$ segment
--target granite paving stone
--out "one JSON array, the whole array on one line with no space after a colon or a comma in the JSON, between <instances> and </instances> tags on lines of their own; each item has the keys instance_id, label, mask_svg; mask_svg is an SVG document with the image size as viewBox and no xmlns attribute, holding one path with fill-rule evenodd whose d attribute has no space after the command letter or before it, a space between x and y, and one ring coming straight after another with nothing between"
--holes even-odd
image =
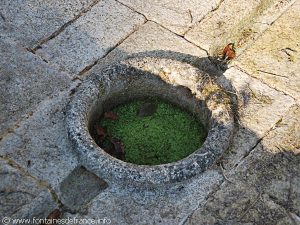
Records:
<instances>
[{"instance_id":1,"label":"granite paving stone","mask_svg":"<svg viewBox=\"0 0 300 225\"><path fill-rule=\"evenodd\" d=\"M295 1L291 0L281 1L283 0L264 0L260 1L256 0L246 1L224 0L218 9L212 12L190 30L184 37L203 48L209 51L210 55L217 56L228 43L235 43L237 54L238 56L254 42L286 9Z\"/></svg>"},{"instance_id":2,"label":"granite paving stone","mask_svg":"<svg viewBox=\"0 0 300 225\"><path fill-rule=\"evenodd\" d=\"M298 102L300 99L300 60L300 47L299 43L300 29L300 1L296 1L254 44L247 52L240 57L235 64L239 66L253 76L268 84L268 85L294 97Z\"/></svg>"},{"instance_id":3,"label":"granite paving stone","mask_svg":"<svg viewBox=\"0 0 300 225\"><path fill-rule=\"evenodd\" d=\"M204 206L195 211L188 224L203 224L210 223L215 224L219 223L226 224L297 224L291 215L299 215L299 174L299 159L299 136L300 132L299 121L299 106L291 106L289 111L275 129L271 131L244 160L227 176L230 181L226 181L220 188L215 195L208 199Z\"/></svg>"},{"instance_id":4,"label":"granite paving stone","mask_svg":"<svg viewBox=\"0 0 300 225\"><path fill-rule=\"evenodd\" d=\"M22 45L31 48L36 47L39 42L40 41L48 37L58 30L65 24L74 18L96 1L97 0L53 0L49 1L39 0L1 0L0 9L0 34L14 39Z\"/></svg>"},{"instance_id":5,"label":"granite paving stone","mask_svg":"<svg viewBox=\"0 0 300 225\"><path fill-rule=\"evenodd\" d=\"M206 52L204 51L164 28L153 22L150 21L145 24L141 26L139 30L133 34L112 51L104 58L100 60L96 66L91 71L96 71L103 67L107 65L125 58L129 56L151 56L161 58L170 58L191 63L196 64L197 67L207 70L209 69L213 70L211 62L208 60Z\"/></svg>"},{"instance_id":6,"label":"granite paving stone","mask_svg":"<svg viewBox=\"0 0 300 225\"><path fill-rule=\"evenodd\" d=\"M57 206L52 197L48 189L44 187L36 180L22 172L17 168L10 162L1 158L0 161L0 175L1 179L0 186L0 215L1 219L4 217L19 218L17 219L26 218L32 218L27 216L30 209L35 209L32 215L38 216L45 217ZM45 205L43 204L48 203Z\"/></svg>"},{"instance_id":7,"label":"granite paving stone","mask_svg":"<svg viewBox=\"0 0 300 225\"><path fill-rule=\"evenodd\" d=\"M164 0L160 1L114 0L34 0L2 0L0 6L0 220L5 216L15 218L45 218L55 209L60 209L61 218L94 219L106 219L107 224L142 224L185 225L189 224L242 225L300 224L300 94L299 40L300 28L300 0L209 0L194 1ZM182 77L177 76L175 60L193 65L211 75L209 79L217 82L226 95L232 97L236 119L234 138L226 152L204 172L184 181L157 185L126 186L83 166L68 135L66 117L69 102L75 97L82 80L101 72L103 67L129 57L145 57L154 58L149 65L137 60L131 65L160 75L165 80L164 73L170 73L176 82L187 86L197 79L187 69ZM213 58L228 42L235 42L238 56L225 66ZM91 154L95 159L90 167L99 167L96 154ZM168 66L166 72L159 66L163 61ZM83 126L84 131L78 129L78 136L88 131Z\"/></svg>"},{"instance_id":8,"label":"granite paving stone","mask_svg":"<svg viewBox=\"0 0 300 225\"><path fill-rule=\"evenodd\" d=\"M164 187L136 189L122 189L116 186L112 186L101 192L97 197L93 199L89 206L85 211L74 215L66 212L63 216L63 218L71 217L84 218L91 218L95 219L106 218L110 219L111 224L160 224L169 225L178 224L195 208L211 193L222 180L222 175L218 173L218 171L212 169L199 176L195 179L173 185L170 187Z\"/></svg>"},{"instance_id":9,"label":"granite paving stone","mask_svg":"<svg viewBox=\"0 0 300 225\"><path fill-rule=\"evenodd\" d=\"M220 85L222 82L226 88L226 83L230 83L236 93L239 97L239 120L241 126L246 128L256 133L257 137L262 137L281 117L295 102L293 98L275 90L271 88L257 79L255 79L243 72L236 68L232 67L225 72L222 76L218 78ZM272 112L271 114L268 112Z\"/></svg>"},{"instance_id":10,"label":"granite paving stone","mask_svg":"<svg viewBox=\"0 0 300 225\"><path fill-rule=\"evenodd\" d=\"M186 1L178 0L172 0L174 1L166 0L141 0L119 0L119 1L141 13L147 17L147 19L154 21L160 24L178 34L182 35L194 24L199 21L208 13L216 8L220 1L216 0L209 1L209 0L198 1L194 0L184 0Z\"/></svg>"},{"instance_id":11,"label":"granite paving stone","mask_svg":"<svg viewBox=\"0 0 300 225\"><path fill-rule=\"evenodd\" d=\"M55 189L61 181L78 165L77 158L68 139L64 121L67 104L69 100L69 92L65 92L61 94L58 94L51 99L45 101L40 104L37 111L28 119L24 122L12 133L5 137L0 144L0 155L7 157L15 161L31 174L48 183Z\"/></svg>"},{"instance_id":12,"label":"granite paving stone","mask_svg":"<svg viewBox=\"0 0 300 225\"><path fill-rule=\"evenodd\" d=\"M145 21L144 17L119 3L114 0L104 0L96 4L92 9L69 26L60 34L56 37L45 43L41 47L37 52L43 58L52 63L58 64L60 68L68 71L77 74L86 67L92 64L97 60L104 56L121 41L127 37L131 33L135 31Z\"/></svg>"},{"instance_id":13,"label":"granite paving stone","mask_svg":"<svg viewBox=\"0 0 300 225\"><path fill-rule=\"evenodd\" d=\"M12 126L21 120L30 116L40 102L46 98L50 97L54 93L65 89L68 87L71 80L68 74L60 72L38 58L38 57L22 48L18 45L8 39L0 39L0 50L1 54L0 61L0 102L1 100L0 109L0 137L6 133Z\"/></svg>"}]
</instances>

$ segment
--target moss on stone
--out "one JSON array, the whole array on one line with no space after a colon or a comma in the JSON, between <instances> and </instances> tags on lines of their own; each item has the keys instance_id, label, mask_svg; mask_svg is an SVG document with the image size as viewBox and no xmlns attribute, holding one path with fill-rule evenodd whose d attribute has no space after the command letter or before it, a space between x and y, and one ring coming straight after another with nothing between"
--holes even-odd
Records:
<instances>
[{"instance_id":1,"label":"moss on stone","mask_svg":"<svg viewBox=\"0 0 300 225\"><path fill-rule=\"evenodd\" d=\"M185 111L173 105L158 99L152 99L150 100L138 100L116 107L112 111L118 115L119 119L114 121L113 120L103 119L100 121L100 125L106 128L108 133L114 137L120 139L124 145L126 153L125 154L125 161L136 164L147 165L153 165L169 163L182 159L189 155L201 146L206 137L207 133L204 127L191 115ZM137 112L144 104L149 102L154 103L157 107L156 111L152 116L142 117L137 116Z\"/></svg>"}]
</instances>

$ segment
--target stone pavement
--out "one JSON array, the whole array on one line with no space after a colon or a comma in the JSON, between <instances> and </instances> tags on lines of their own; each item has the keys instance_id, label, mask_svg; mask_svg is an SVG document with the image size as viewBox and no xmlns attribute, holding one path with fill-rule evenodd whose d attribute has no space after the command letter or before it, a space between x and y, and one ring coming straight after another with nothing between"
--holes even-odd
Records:
<instances>
[{"instance_id":1,"label":"stone pavement","mask_svg":"<svg viewBox=\"0 0 300 225\"><path fill-rule=\"evenodd\" d=\"M148 1L128 0L26 0L20 1L0 0L0 143L0 218L6 217L19 218L46 217L55 209L60 209L62 218L72 217L83 218L107 218L114 224L279 224L300 224L300 48L300 0L228 0L200 1L159 0ZM210 73L223 88L237 97L237 131L230 147L222 157L204 173L187 181L170 186L140 189L124 188L103 180L81 166L66 131L65 116L68 104L84 79L108 64L125 58L130 55L148 55L160 58L170 58L190 63ZM215 64L214 58L226 44L234 41L237 49L237 57L230 62L226 71L221 71Z\"/></svg>"}]
</instances>

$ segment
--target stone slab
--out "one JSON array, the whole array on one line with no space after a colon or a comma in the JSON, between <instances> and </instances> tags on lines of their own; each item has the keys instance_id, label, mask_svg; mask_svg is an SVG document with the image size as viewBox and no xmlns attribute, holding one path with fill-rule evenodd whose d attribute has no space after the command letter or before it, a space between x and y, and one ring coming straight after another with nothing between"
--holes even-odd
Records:
<instances>
[{"instance_id":1,"label":"stone slab","mask_svg":"<svg viewBox=\"0 0 300 225\"><path fill-rule=\"evenodd\" d=\"M41 48L36 52L49 62L58 64L60 68L71 72L77 74L86 67L92 64L97 60L106 55L110 50L131 33L137 29L140 25L144 23L145 18L119 3L113 0L104 0L96 4L92 9L69 26L60 34L58 36L41 46Z\"/></svg>"},{"instance_id":2,"label":"stone slab","mask_svg":"<svg viewBox=\"0 0 300 225\"><path fill-rule=\"evenodd\" d=\"M58 196L64 205L73 210L79 210L82 208L94 198L102 191L106 189L108 185L105 181L83 167L77 167L60 183Z\"/></svg>"},{"instance_id":3,"label":"stone slab","mask_svg":"<svg viewBox=\"0 0 300 225\"><path fill-rule=\"evenodd\" d=\"M50 1L38 0L15 1L7 0L1 0L0 11L0 34L13 38L22 45L28 47L33 48L41 40L49 37L53 33L61 28L66 23L73 19L92 4L96 0L54 0Z\"/></svg>"},{"instance_id":4,"label":"stone slab","mask_svg":"<svg viewBox=\"0 0 300 225\"><path fill-rule=\"evenodd\" d=\"M225 182L216 193L204 205L194 212L189 224L209 223L236 224L243 224L247 223L254 224L294 224L296 223L291 215L299 215L299 200L300 196L299 191L300 180L299 169L300 169L299 144L300 124L298 119L300 114L299 106L295 105L288 112L274 130L272 130L252 152L227 176L229 181ZM277 145L282 142L281 146Z\"/></svg>"},{"instance_id":5,"label":"stone slab","mask_svg":"<svg viewBox=\"0 0 300 225\"><path fill-rule=\"evenodd\" d=\"M223 75L217 79L218 82L224 89L236 94L238 98L238 116L239 124L237 132L230 147L223 157L222 162L226 170L232 168L255 146L259 139L265 136L269 130L270 131L295 102L292 98L277 91L269 87L258 80L250 76L236 68L232 67L226 71Z\"/></svg>"},{"instance_id":6,"label":"stone slab","mask_svg":"<svg viewBox=\"0 0 300 225\"><path fill-rule=\"evenodd\" d=\"M266 83L270 86L286 93L294 97L299 101L300 99L300 48L299 44L300 28L299 23L300 25L300 1L296 1L254 44L248 51L243 54L236 64L253 76L256 77Z\"/></svg>"},{"instance_id":7,"label":"stone slab","mask_svg":"<svg viewBox=\"0 0 300 225\"><path fill-rule=\"evenodd\" d=\"M215 9L220 1L216 0L211 1L207 0L198 1L194 0L184 0L186 1L178 0L156 0L152 1L128 0L119 0L119 1L141 13L146 16L148 20L152 20L160 24L178 34L182 35L194 24L202 19L206 14Z\"/></svg>"},{"instance_id":8,"label":"stone slab","mask_svg":"<svg viewBox=\"0 0 300 225\"><path fill-rule=\"evenodd\" d=\"M265 84L256 79L255 79L243 72L238 69L233 67L227 70L222 76L218 78L218 83L229 89L231 85L239 98L239 119L240 125L256 133L258 137L262 137L280 118L295 102L293 98L286 95L271 88Z\"/></svg>"},{"instance_id":9,"label":"stone slab","mask_svg":"<svg viewBox=\"0 0 300 225\"><path fill-rule=\"evenodd\" d=\"M98 195L89 205L89 206L84 213L71 214L67 213L63 214L63 218L69 217L86 218L101 219L106 218L110 220L112 224L142 224L146 225L153 224L160 224L169 225L178 224L188 216L192 209L193 209L205 199L219 183L222 179L222 177L216 170L209 170L194 179L185 182L176 184L171 187L164 187L136 189L122 189L113 186L109 187Z\"/></svg>"},{"instance_id":10,"label":"stone slab","mask_svg":"<svg viewBox=\"0 0 300 225\"><path fill-rule=\"evenodd\" d=\"M40 104L37 111L28 119L22 123L20 125L14 132L6 136L0 143L0 155L11 158L24 168L28 172L41 180L45 181L50 184L55 189L61 181L77 166L77 158L73 151L73 147L68 139L64 121L67 104L69 100L69 92L66 92L59 95L54 96L53 99L46 100Z\"/></svg>"},{"instance_id":11,"label":"stone slab","mask_svg":"<svg viewBox=\"0 0 300 225\"><path fill-rule=\"evenodd\" d=\"M0 39L0 50L1 54L0 61L0 102L1 100L0 109L0 137L6 133L7 133L8 129L21 120L31 115L39 103L44 99L50 96L55 92L58 92L67 88L71 80L68 75L53 68L33 54L20 47L7 39Z\"/></svg>"},{"instance_id":12,"label":"stone slab","mask_svg":"<svg viewBox=\"0 0 300 225\"><path fill-rule=\"evenodd\" d=\"M19 219L24 218L32 218L32 216L36 216L42 218L46 216L50 213L52 209L56 207L56 204L52 198L50 192L37 181L31 177L25 174L8 161L4 160L1 157L0 162L0 178L1 176L0 190L1 194L0 199L0 218L6 217L17 218ZM43 209L42 211L39 209Z\"/></svg>"},{"instance_id":13,"label":"stone slab","mask_svg":"<svg viewBox=\"0 0 300 225\"><path fill-rule=\"evenodd\" d=\"M283 13L294 1L290 0L283 1L281 0L266 0L260 1L254 0L248 1L226 0L222 2L219 8L208 15L185 35L186 38L196 44L209 51L210 55L217 56L228 43L235 43L237 54L238 56L246 49Z\"/></svg>"},{"instance_id":14,"label":"stone slab","mask_svg":"<svg viewBox=\"0 0 300 225\"><path fill-rule=\"evenodd\" d=\"M91 71L97 71L109 64L120 60L125 58L129 56L137 56L135 57L150 56L160 58L168 58L177 60L193 64L198 67L205 70L214 70L213 66L208 59L206 52L164 28L153 22L150 21L140 27L140 29L129 37L103 59L99 60L98 64Z\"/></svg>"}]
</instances>

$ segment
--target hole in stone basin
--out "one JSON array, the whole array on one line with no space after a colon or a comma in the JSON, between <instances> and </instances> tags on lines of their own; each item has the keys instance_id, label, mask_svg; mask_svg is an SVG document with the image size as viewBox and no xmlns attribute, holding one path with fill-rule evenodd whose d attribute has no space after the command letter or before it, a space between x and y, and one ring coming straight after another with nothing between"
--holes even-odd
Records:
<instances>
[{"instance_id":1,"label":"hole in stone basin","mask_svg":"<svg viewBox=\"0 0 300 225\"><path fill-rule=\"evenodd\" d=\"M158 98L143 98L125 102L125 104L120 104L108 111L114 118L102 116L92 127L92 135L97 144L108 153L113 156L126 162L142 165L156 165L174 162L186 157L202 146L207 135L207 131L204 127L193 114L178 106Z\"/></svg>"}]
</instances>

